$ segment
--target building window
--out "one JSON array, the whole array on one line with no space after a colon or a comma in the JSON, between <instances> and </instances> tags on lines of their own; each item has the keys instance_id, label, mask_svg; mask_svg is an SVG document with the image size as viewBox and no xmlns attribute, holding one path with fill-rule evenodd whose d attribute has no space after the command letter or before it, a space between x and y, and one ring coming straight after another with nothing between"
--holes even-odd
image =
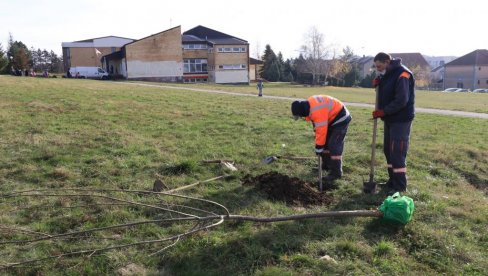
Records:
<instances>
[{"instance_id":1,"label":"building window","mask_svg":"<svg viewBox=\"0 0 488 276\"><path fill-rule=\"evenodd\" d=\"M222 65L219 65L219 68L225 70L239 70L246 69L247 65L245 64L226 64Z\"/></svg>"},{"instance_id":2,"label":"building window","mask_svg":"<svg viewBox=\"0 0 488 276\"><path fill-rule=\"evenodd\" d=\"M458 82L457 84L457 88L463 88L463 83L462 82Z\"/></svg>"},{"instance_id":3,"label":"building window","mask_svg":"<svg viewBox=\"0 0 488 276\"><path fill-rule=\"evenodd\" d=\"M204 73L208 72L207 65L207 59L184 59L183 64L184 73Z\"/></svg>"},{"instance_id":4,"label":"building window","mask_svg":"<svg viewBox=\"0 0 488 276\"><path fill-rule=\"evenodd\" d=\"M207 44L183 44L183 49L195 50L196 48L196 50L201 49L208 49Z\"/></svg>"},{"instance_id":5,"label":"building window","mask_svg":"<svg viewBox=\"0 0 488 276\"><path fill-rule=\"evenodd\" d=\"M223 53L233 53L246 52L246 48L244 47L219 47L218 50L218 52Z\"/></svg>"}]
</instances>

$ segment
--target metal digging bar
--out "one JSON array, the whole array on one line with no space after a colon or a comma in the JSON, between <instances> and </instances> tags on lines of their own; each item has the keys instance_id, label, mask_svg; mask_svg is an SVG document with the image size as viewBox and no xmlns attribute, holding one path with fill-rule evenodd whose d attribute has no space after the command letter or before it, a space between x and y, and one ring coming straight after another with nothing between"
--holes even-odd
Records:
<instances>
[{"instance_id":1,"label":"metal digging bar","mask_svg":"<svg viewBox=\"0 0 488 276\"><path fill-rule=\"evenodd\" d=\"M369 180L368 182L363 182L363 192L367 194L372 194L376 193L376 187L377 183L375 182L374 181L374 175L375 157L376 147L377 125L377 118L373 118L373 132L372 136L371 153L370 167ZM375 89L376 96L375 103L375 111L378 107L378 85Z\"/></svg>"}]
</instances>

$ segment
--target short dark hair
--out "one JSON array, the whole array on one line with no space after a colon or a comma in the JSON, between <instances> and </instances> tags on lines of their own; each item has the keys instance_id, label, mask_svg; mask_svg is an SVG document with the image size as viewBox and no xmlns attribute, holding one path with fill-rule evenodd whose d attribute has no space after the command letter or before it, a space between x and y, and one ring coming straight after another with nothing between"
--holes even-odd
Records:
<instances>
[{"instance_id":1,"label":"short dark hair","mask_svg":"<svg viewBox=\"0 0 488 276\"><path fill-rule=\"evenodd\" d=\"M374 62L379 61L384 63L385 62L388 60L392 60L392 58L389 54L382 52L378 53L374 58Z\"/></svg>"}]
</instances>

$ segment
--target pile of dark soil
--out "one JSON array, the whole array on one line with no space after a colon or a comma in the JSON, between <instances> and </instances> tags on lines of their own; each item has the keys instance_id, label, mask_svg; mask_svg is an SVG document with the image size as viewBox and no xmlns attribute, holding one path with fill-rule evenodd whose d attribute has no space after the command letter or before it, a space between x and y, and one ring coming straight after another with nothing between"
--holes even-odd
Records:
<instances>
[{"instance_id":1,"label":"pile of dark soil","mask_svg":"<svg viewBox=\"0 0 488 276\"><path fill-rule=\"evenodd\" d=\"M295 177L291 177L275 172L271 172L253 177L249 175L246 175L243 180L243 185L248 186L253 186L267 195L269 199L280 201L285 201L287 204L296 206L317 205L327 205L331 203L332 197L324 193L319 192L315 184L305 182Z\"/></svg>"}]
</instances>

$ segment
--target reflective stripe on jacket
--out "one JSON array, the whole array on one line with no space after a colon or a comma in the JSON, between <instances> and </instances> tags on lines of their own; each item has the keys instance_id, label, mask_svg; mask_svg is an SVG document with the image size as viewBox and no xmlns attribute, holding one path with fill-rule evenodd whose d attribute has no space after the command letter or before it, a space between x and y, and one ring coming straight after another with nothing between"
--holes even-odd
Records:
<instances>
[{"instance_id":1,"label":"reflective stripe on jacket","mask_svg":"<svg viewBox=\"0 0 488 276\"><path fill-rule=\"evenodd\" d=\"M315 142L317 146L324 146L326 142L328 127L334 120L344 107L343 103L337 99L333 97L325 95L316 95L308 98L307 100L310 106L310 111L309 116L305 117L307 121L312 121L314 126L315 134Z\"/></svg>"}]
</instances>

